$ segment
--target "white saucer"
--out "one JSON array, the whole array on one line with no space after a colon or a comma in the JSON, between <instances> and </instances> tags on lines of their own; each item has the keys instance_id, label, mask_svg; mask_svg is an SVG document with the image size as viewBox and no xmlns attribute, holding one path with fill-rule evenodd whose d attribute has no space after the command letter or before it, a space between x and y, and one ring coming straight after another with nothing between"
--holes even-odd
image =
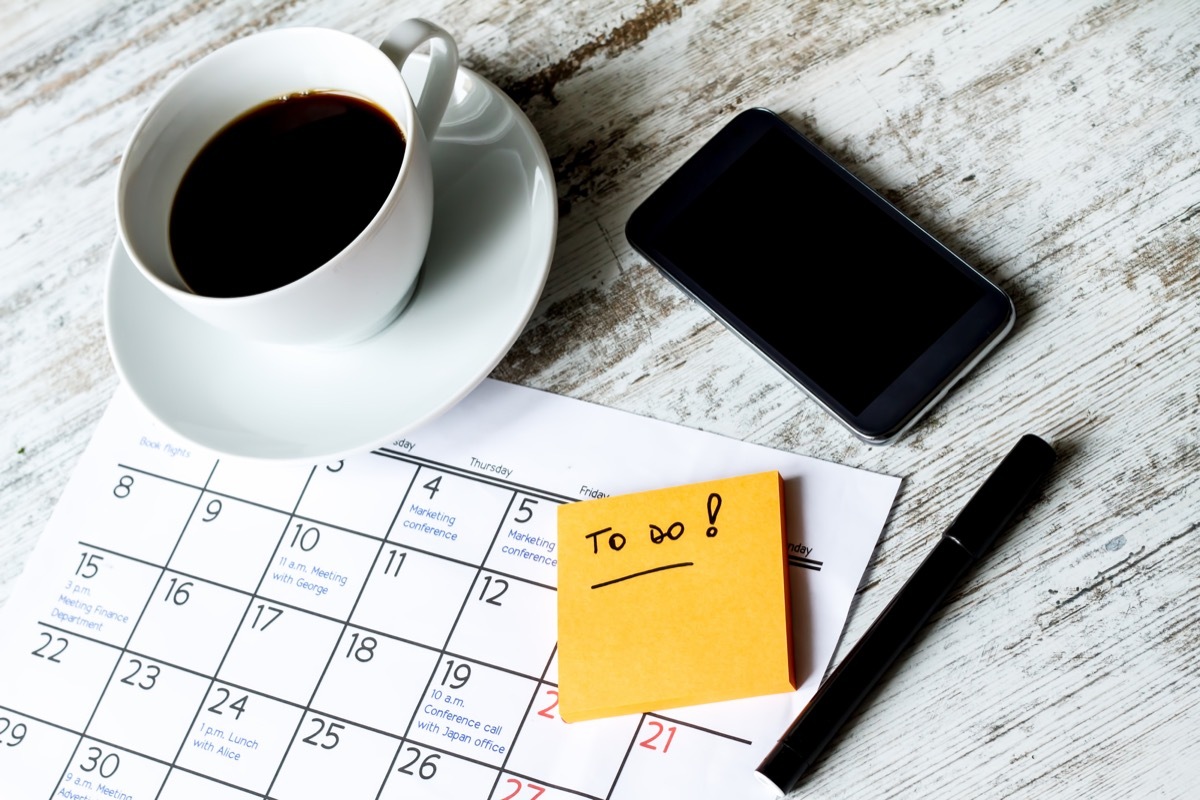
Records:
<instances>
[{"instance_id":1,"label":"white saucer","mask_svg":"<svg viewBox=\"0 0 1200 800\"><path fill-rule=\"evenodd\" d=\"M541 293L551 262L558 221L553 176L543 143L520 109L497 88L469 70L461 69L451 104L431 148L435 185L435 209L432 236L417 292L400 319L368 341L338 349L299 349L248 341L197 320L153 287L141 276L118 241L110 258L104 311L108 342L117 371L148 411L179 436L223 454L262 459L320 462L375 448L442 413L471 391L501 359L521 333ZM404 75L410 86L420 83L428 63L416 55L405 64Z\"/></svg>"}]
</instances>

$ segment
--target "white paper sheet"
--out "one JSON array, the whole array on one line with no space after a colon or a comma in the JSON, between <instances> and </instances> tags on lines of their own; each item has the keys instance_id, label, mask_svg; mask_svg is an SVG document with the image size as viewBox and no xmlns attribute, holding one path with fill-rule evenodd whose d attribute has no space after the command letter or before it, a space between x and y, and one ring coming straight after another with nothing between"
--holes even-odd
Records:
<instances>
[{"instance_id":1,"label":"white paper sheet","mask_svg":"<svg viewBox=\"0 0 1200 800\"><path fill-rule=\"evenodd\" d=\"M175 438L147 417L123 388L116 394L0 620L0 792L4 797L140 800L186 798L435 798L517 800L568 798L768 797L752 770L815 691L835 648L855 590L898 489L899 480L728 439L490 380L444 417L379 451L332 464L290 466L219 458ZM556 717L555 505L563 502L756 472L776 468L786 480L798 692L568 725Z\"/></svg>"}]
</instances>

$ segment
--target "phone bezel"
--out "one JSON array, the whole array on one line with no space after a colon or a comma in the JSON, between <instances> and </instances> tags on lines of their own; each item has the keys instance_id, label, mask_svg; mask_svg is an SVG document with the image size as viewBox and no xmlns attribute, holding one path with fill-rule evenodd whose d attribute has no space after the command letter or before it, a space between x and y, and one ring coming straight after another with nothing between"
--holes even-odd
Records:
<instances>
[{"instance_id":1,"label":"phone bezel","mask_svg":"<svg viewBox=\"0 0 1200 800\"><path fill-rule=\"evenodd\" d=\"M710 310L717 318L759 352L865 442L883 445L895 439L925 414L1012 329L1016 313L1009 296L773 112L762 108L741 112L693 155L635 210L626 225L626 236L633 248L656 266L673 282ZM689 265L677 263L657 246L664 229L771 128L782 131L802 151L884 213L930 252L981 289L978 301L948 328L860 413L853 413L755 330L754 326L729 311L689 270Z\"/></svg>"}]
</instances>

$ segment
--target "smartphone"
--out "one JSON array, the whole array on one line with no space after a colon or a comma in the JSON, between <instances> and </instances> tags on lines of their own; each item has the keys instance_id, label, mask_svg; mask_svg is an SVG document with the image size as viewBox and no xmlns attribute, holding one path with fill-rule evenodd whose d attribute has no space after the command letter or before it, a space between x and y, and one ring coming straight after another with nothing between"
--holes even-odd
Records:
<instances>
[{"instance_id":1,"label":"smartphone","mask_svg":"<svg viewBox=\"0 0 1200 800\"><path fill-rule=\"evenodd\" d=\"M634 211L625 228L630 244L867 443L888 444L912 425L1010 331L1016 315L1011 301L1003 291L953 253L778 116L766 109L752 109L737 115Z\"/></svg>"}]
</instances>

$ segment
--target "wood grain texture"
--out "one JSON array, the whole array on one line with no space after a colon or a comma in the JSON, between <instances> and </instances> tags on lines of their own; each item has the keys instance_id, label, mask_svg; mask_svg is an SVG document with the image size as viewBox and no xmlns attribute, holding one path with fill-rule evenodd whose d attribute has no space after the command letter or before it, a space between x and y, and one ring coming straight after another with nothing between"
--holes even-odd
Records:
<instances>
[{"instance_id":1,"label":"wood grain texture","mask_svg":"<svg viewBox=\"0 0 1200 800\"><path fill-rule=\"evenodd\" d=\"M113 242L112 197L121 150L141 113L168 81L209 51L256 30L307 23L343 29L374 41L404 16L428 16L457 35L465 63L510 92L540 131L555 167L561 218L554 267L532 322L495 374L504 379L767 445L905 477L903 488L860 591L838 659L887 602L995 462L1026 430L1052 437L1063 454L1052 480L987 562L971 573L801 786L804 797L1195 797L1200 779L1200 330L1200 7L1180 2L754 2L695 0L587 4L558 0L423 0L396 5L340 0L247 3L159 0L108 3L1 1L0 6L0 431L0 603L7 597L117 381L106 350L102 314L104 268ZM859 443L631 250L622 233L631 209L738 110L757 105L776 109L1014 297L1019 322L1008 340L911 433L887 449ZM820 249L798 239L797 257L813 257Z\"/></svg>"}]
</instances>

